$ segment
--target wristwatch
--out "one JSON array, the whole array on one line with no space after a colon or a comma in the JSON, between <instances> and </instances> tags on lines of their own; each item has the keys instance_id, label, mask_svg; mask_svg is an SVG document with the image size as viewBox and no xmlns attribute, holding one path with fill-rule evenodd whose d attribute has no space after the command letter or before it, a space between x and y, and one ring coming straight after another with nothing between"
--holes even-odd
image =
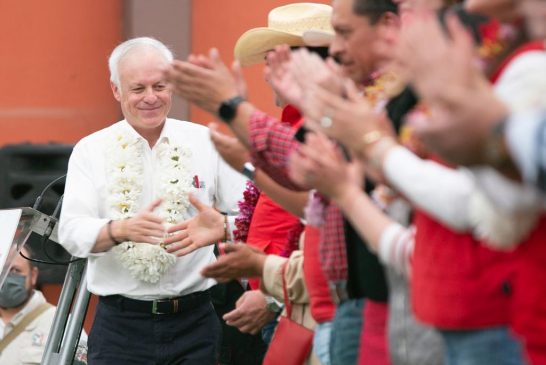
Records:
<instances>
[{"instance_id":1,"label":"wristwatch","mask_svg":"<svg viewBox=\"0 0 546 365\"><path fill-rule=\"evenodd\" d=\"M276 300L274 297L266 295L265 297L267 310L268 309L271 312L277 313L281 312L283 308L283 304Z\"/></svg>"},{"instance_id":2,"label":"wristwatch","mask_svg":"<svg viewBox=\"0 0 546 365\"><path fill-rule=\"evenodd\" d=\"M243 97L239 95L223 101L220 105L218 111L218 115L222 120L228 124L232 122L236 115L239 104L245 101Z\"/></svg>"},{"instance_id":3,"label":"wristwatch","mask_svg":"<svg viewBox=\"0 0 546 365\"><path fill-rule=\"evenodd\" d=\"M251 162L246 162L245 164L244 162L243 168L241 171L241 173L249 179L249 180L254 181L256 172L256 170L254 166Z\"/></svg>"}]
</instances>

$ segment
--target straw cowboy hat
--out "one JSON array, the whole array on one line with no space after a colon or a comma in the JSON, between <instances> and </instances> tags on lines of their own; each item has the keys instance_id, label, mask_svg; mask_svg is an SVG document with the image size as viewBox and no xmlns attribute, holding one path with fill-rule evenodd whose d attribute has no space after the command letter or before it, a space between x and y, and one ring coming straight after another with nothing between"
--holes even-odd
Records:
<instances>
[{"instance_id":1,"label":"straw cowboy hat","mask_svg":"<svg viewBox=\"0 0 546 365\"><path fill-rule=\"evenodd\" d=\"M327 47L333 38L334 32L331 26L331 19L332 9L329 5L313 3L295 3L275 8L269 12L268 19L268 26L250 29L239 38L234 48L235 59L239 60L242 66L247 66L263 62L266 53L278 45L286 44L292 47L296 46Z\"/></svg>"}]
</instances>

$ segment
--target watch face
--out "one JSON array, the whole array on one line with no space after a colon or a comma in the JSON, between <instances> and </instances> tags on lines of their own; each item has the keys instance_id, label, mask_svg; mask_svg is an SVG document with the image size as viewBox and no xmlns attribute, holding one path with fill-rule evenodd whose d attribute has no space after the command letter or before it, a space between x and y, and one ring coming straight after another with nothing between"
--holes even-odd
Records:
<instances>
[{"instance_id":1,"label":"watch face","mask_svg":"<svg viewBox=\"0 0 546 365\"><path fill-rule=\"evenodd\" d=\"M235 117L237 108L240 103L245 100L240 96L236 96L223 102L222 102L219 108L218 113L221 119L228 123L232 121Z\"/></svg>"},{"instance_id":2,"label":"watch face","mask_svg":"<svg viewBox=\"0 0 546 365\"><path fill-rule=\"evenodd\" d=\"M278 305L275 301L271 301L266 304L267 309L271 312L279 313L282 309L282 307Z\"/></svg>"},{"instance_id":3,"label":"watch face","mask_svg":"<svg viewBox=\"0 0 546 365\"><path fill-rule=\"evenodd\" d=\"M225 121L230 121L234 118L235 114L235 108L229 103L225 102L221 104L219 111L219 116Z\"/></svg>"}]
</instances>

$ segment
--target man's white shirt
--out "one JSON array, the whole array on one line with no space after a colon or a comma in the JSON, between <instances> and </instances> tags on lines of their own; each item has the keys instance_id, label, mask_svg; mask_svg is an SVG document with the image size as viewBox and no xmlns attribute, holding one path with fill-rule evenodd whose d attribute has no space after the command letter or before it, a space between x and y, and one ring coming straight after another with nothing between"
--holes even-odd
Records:
<instances>
[{"instance_id":1,"label":"man's white shirt","mask_svg":"<svg viewBox=\"0 0 546 365\"><path fill-rule=\"evenodd\" d=\"M112 217L109 216L107 170L107 145L115 134L121 132L138 139L143 145L143 155L142 191L140 199L139 210L150 204L155 198L159 198L154 176L159 165L157 153L157 146L166 140L171 145L176 145L188 148L191 152L189 171L192 177L197 176L198 186L195 194L201 202L211 205L224 212L235 212L245 188L246 179L223 161L210 141L208 128L194 123L171 119L167 119L159 139L153 148L124 120L88 136L77 143L70 158L60 221L59 234L61 243L73 256L88 257L87 280L88 291L98 295L109 295L118 294L133 298L147 300L177 296L207 289L215 284L215 280L203 278L200 274L201 269L215 260L212 246L205 247L183 257L177 258L176 264L168 270L158 283L152 284L140 281L132 277L111 252L96 254L91 253L100 230ZM196 211L192 206L187 217L195 215Z\"/></svg>"}]
</instances>

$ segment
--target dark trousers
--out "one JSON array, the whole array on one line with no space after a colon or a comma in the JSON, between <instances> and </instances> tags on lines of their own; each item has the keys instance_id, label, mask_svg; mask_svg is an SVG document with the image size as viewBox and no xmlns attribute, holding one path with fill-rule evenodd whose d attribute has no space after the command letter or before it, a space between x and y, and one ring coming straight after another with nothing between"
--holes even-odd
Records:
<instances>
[{"instance_id":1,"label":"dark trousers","mask_svg":"<svg viewBox=\"0 0 546 365\"><path fill-rule=\"evenodd\" d=\"M216 365L218 350L221 333L221 327L211 302L207 301L188 310L177 314L152 314L128 311L104 303L99 301L93 325L88 340L88 365L122 365L126 364L167 365L181 364L186 365Z\"/></svg>"},{"instance_id":2,"label":"dark trousers","mask_svg":"<svg viewBox=\"0 0 546 365\"><path fill-rule=\"evenodd\" d=\"M265 353L267 349L267 345L262 340L261 335L253 335L245 333L241 333L237 328L227 325L223 319L223 315L233 310L236 302L245 291L238 282L234 281L225 284L219 284L211 288L212 300L218 316L222 324L222 338L218 365L258 365L262 364Z\"/></svg>"}]
</instances>

